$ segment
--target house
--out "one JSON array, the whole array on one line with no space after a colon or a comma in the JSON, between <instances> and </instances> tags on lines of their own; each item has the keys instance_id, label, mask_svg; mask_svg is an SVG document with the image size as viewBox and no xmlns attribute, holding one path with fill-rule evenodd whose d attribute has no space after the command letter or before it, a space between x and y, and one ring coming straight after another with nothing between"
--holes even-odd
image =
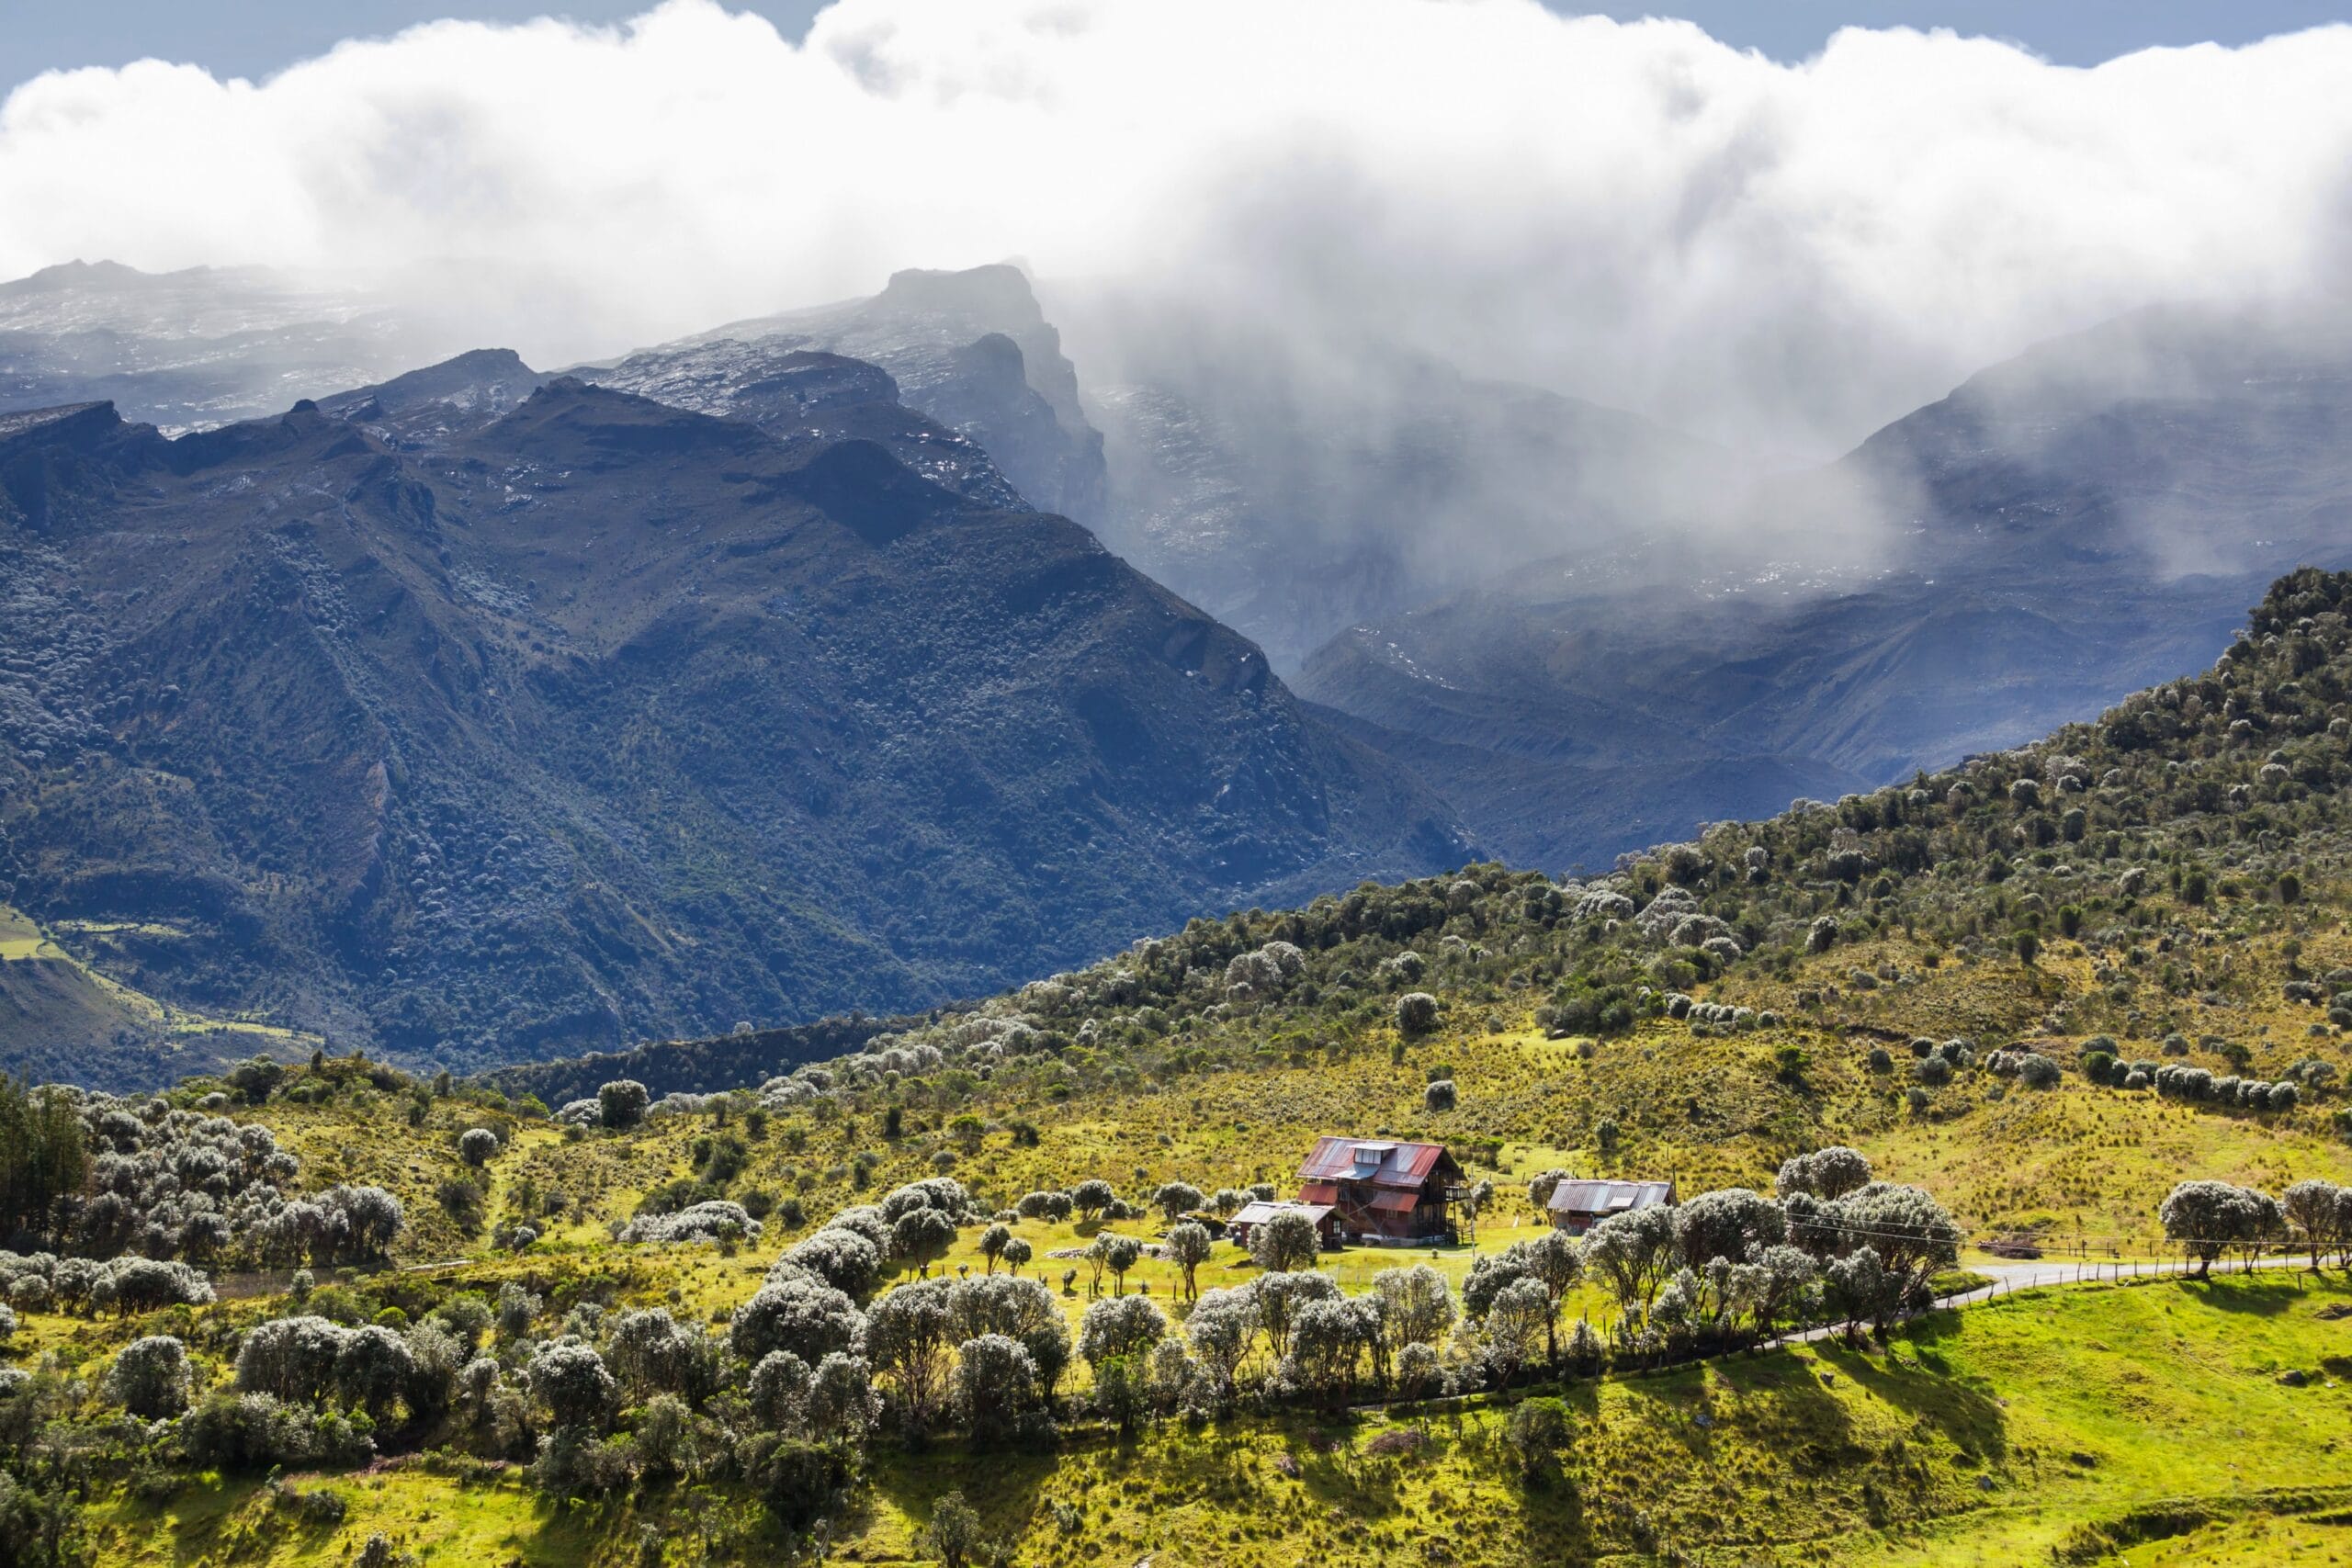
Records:
<instances>
[{"instance_id":1,"label":"house","mask_svg":"<svg viewBox=\"0 0 2352 1568\"><path fill-rule=\"evenodd\" d=\"M1546 1207L1552 1224L1572 1235L1583 1235L1599 1221L1619 1213L1677 1202L1674 1181L1629 1181L1600 1179L1562 1179L1555 1189Z\"/></svg>"},{"instance_id":2,"label":"house","mask_svg":"<svg viewBox=\"0 0 2352 1568\"><path fill-rule=\"evenodd\" d=\"M1320 1138L1302 1166L1300 1202L1330 1206L1340 1236L1363 1244L1399 1246L1456 1240L1453 1205L1467 1195L1463 1170L1444 1146L1433 1144L1327 1136Z\"/></svg>"},{"instance_id":3,"label":"house","mask_svg":"<svg viewBox=\"0 0 2352 1568\"><path fill-rule=\"evenodd\" d=\"M1334 1211L1329 1205L1276 1201L1253 1201L1243 1207L1224 1224L1227 1237L1247 1248L1253 1227L1286 1211L1303 1212L1314 1222L1326 1248L1337 1246L1338 1238Z\"/></svg>"}]
</instances>

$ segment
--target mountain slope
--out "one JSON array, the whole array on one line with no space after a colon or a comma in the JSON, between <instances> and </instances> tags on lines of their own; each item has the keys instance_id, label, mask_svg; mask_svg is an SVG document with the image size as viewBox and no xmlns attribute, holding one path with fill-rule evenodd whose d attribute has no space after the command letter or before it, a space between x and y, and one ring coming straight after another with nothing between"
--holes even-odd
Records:
<instances>
[{"instance_id":1,"label":"mountain slope","mask_svg":"<svg viewBox=\"0 0 2352 1568\"><path fill-rule=\"evenodd\" d=\"M1459 807L1485 840L1510 858L1546 864L1600 861L1657 837L1656 794L1636 770L1665 761L1702 772L1750 758L1861 789L1972 753L2018 743L2136 689L2202 666L2271 576L2300 561L2352 561L2352 344L2334 316L2238 317L2177 310L2146 313L2032 351L1883 431L1831 470L1776 483L1754 504L1796 516L1857 495L1875 497L1883 549L1857 561L1743 558L1733 543L1702 572L1675 572L1664 544L1552 563L1342 634L1309 659L1297 682L1302 694L1406 739L1389 747ZM1628 770L1614 779L1564 774L1548 802L1528 782L1557 758ZM1690 821L1756 808L1753 789L1693 813Z\"/></svg>"},{"instance_id":2,"label":"mountain slope","mask_svg":"<svg viewBox=\"0 0 2352 1568\"><path fill-rule=\"evenodd\" d=\"M652 376L695 390L689 405L789 429L790 415L766 384L792 352L832 354L879 367L893 378L899 400L978 446L1028 502L1096 527L1102 520L1104 499L1102 440L1080 406L1077 376L1023 275L1013 266L1000 265L953 272L902 270L875 297L735 322L582 374L601 383L631 387Z\"/></svg>"},{"instance_id":3,"label":"mountain slope","mask_svg":"<svg viewBox=\"0 0 2352 1568\"><path fill-rule=\"evenodd\" d=\"M470 1065L849 1009L922 1006L1040 971L1196 911L1458 859L1464 844L1440 805L1299 707L1249 644L1128 570L1068 520L972 499L906 467L883 439L828 432L794 440L486 356L268 420L168 441L96 404L0 425L9 753L0 765L12 902L46 923L141 921L179 933L130 950L125 981L178 1004L266 1017L414 1058Z\"/></svg>"},{"instance_id":4,"label":"mountain slope","mask_svg":"<svg viewBox=\"0 0 2352 1568\"><path fill-rule=\"evenodd\" d=\"M263 268L196 268L157 275L103 261L69 263L0 285L0 409L39 408L88 400L113 400L127 417L175 430L210 426L281 411L291 398L361 383L437 353L434 330L360 288L309 283Z\"/></svg>"}]
</instances>

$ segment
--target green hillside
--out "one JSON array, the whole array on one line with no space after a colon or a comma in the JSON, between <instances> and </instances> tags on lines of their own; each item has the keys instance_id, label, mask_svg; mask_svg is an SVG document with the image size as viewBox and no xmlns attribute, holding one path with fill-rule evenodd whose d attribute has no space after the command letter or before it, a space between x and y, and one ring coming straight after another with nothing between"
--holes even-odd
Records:
<instances>
[{"instance_id":1,"label":"green hillside","mask_svg":"<svg viewBox=\"0 0 2352 1568\"><path fill-rule=\"evenodd\" d=\"M2247 1204L2188 1226L2222 1255L2210 1280L2181 1278L2158 1211L2177 1183L2209 1179L2284 1199L2298 1182L2352 1183L2345 1030L2352 1024L2352 577L2305 573L2276 585L2227 659L2030 749L1652 852L1586 884L1494 867L1208 921L970 1008L909 1019L818 1065L805 1032L640 1051L601 1095L542 1105L519 1080L423 1079L355 1055L239 1066L152 1100L14 1093L0 1099L11 1330L0 1387L0 1552L28 1562L429 1562L1702 1563L2330 1562L2351 1551L2352 1202ZM1465 1167L1464 1244L1283 1255L1214 1235L1251 1187L1288 1197L1314 1139L1327 1133L1443 1143ZM1676 1180L1679 1210L1556 1242L1534 1203L1556 1173ZM1929 1298L2040 1260L2127 1275L1913 1315ZM1790 1158L1836 1145L1859 1152L1836 1179ZM584 1091L605 1067L532 1080Z\"/></svg>"}]
</instances>

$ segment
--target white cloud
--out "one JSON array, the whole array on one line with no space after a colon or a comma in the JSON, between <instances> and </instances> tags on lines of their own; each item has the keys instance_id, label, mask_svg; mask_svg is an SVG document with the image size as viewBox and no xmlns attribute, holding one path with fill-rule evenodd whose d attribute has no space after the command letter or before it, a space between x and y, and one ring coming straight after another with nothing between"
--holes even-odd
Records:
<instances>
[{"instance_id":1,"label":"white cloud","mask_svg":"<svg viewBox=\"0 0 2352 1568\"><path fill-rule=\"evenodd\" d=\"M1261 309L1306 344L1391 340L1724 435L1832 449L2023 343L2156 298L2295 290L2346 266L2352 198L2352 26L2247 46L2148 51L2088 70L2053 67L2007 45L1934 33L1848 31L1794 67L1731 50L1687 24L1560 18L1529 0L841 0L798 47L707 0L675 0L623 28L441 23L334 51L257 85L154 62L39 77L0 107L0 276L82 254L155 268L231 261L377 268L461 257L483 284L484 333L554 362L793 304L873 290L891 269L1024 256L1041 276L1108 279L1141 297Z\"/></svg>"}]
</instances>

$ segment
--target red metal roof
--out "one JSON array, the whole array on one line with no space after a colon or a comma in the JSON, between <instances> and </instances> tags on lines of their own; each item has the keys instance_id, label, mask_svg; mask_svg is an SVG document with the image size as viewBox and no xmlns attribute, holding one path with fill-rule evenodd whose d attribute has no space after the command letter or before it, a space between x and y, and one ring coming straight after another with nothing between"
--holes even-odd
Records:
<instances>
[{"instance_id":1,"label":"red metal roof","mask_svg":"<svg viewBox=\"0 0 2352 1568\"><path fill-rule=\"evenodd\" d=\"M1417 1206L1419 1191L1389 1190L1376 1193L1371 1200L1369 1205L1373 1210L1395 1213L1409 1213Z\"/></svg>"},{"instance_id":2,"label":"red metal roof","mask_svg":"<svg viewBox=\"0 0 2352 1568\"><path fill-rule=\"evenodd\" d=\"M1435 1172L1453 1165L1443 1145L1375 1138L1351 1138L1328 1135L1320 1138L1301 1167L1301 1179L1310 1182L1367 1182L1379 1187L1419 1190Z\"/></svg>"},{"instance_id":3,"label":"red metal roof","mask_svg":"<svg viewBox=\"0 0 2352 1568\"><path fill-rule=\"evenodd\" d=\"M1339 1196L1339 1189L1336 1183L1309 1181L1302 1185L1299 1200L1304 1202L1327 1204L1335 1203Z\"/></svg>"}]
</instances>

